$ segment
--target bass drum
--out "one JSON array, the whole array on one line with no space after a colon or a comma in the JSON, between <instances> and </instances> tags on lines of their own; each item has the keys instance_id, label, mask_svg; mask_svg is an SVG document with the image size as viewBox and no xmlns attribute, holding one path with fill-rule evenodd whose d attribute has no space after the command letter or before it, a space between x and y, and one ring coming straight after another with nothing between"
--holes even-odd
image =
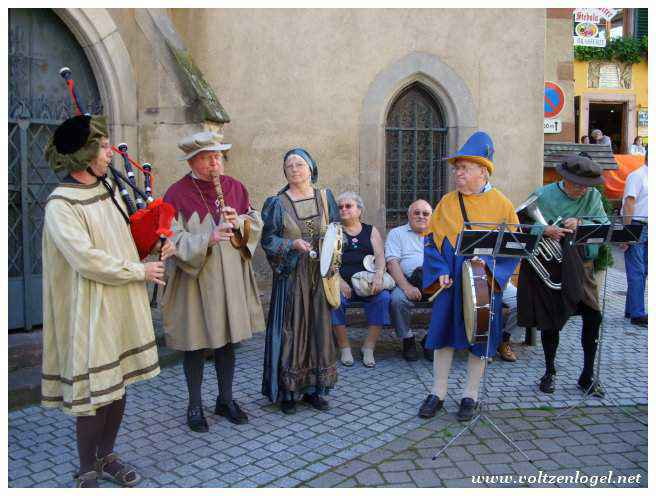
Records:
<instances>
[{"instance_id":1,"label":"bass drum","mask_svg":"<svg viewBox=\"0 0 656 496\"><path fill-rule=\"evenodd\" d=\"M490 313L490 290L487 275L485 269L485 263L481 260L464 260L462 267L462 281L463 315L466 335L470 344L485 343L488 337L488 328Z\"/></svg>"}]
</instances>

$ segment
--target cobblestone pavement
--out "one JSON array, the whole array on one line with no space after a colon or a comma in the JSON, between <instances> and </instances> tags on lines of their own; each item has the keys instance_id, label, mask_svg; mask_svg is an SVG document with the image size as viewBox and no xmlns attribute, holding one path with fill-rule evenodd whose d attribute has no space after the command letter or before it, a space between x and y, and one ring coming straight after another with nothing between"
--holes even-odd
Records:
<instances>
[{"instance_id":1,"label":"cobblestone pavement","mask_svg":"<svg viewBox=\"0 0 656 496\"><path fill-rule=\"evenodd\" d=\"M647 330L630 325L623 315L625 276L613 269L609 273L601 375L607 392L606 400L590 399L557 421L555 408L578 405L582 395L575 387L582 364L579 318L572 319L563 333L557 359L558 377L557 392L550 397L539 393L536 383L543 371L544 362L541 347L514 346L519 359L513 364L496 361L488 368L487 383L490 417L536 461L534 468L484 424L477 424L473 434L468 432L434 462L430 456L461 428L454 416L464 384L466 357L456 355L449 383L450 389L445 405L446 412L431 420L418 419L415 412L432 385L432 365L425 361L405 363L392 331L385 331L376 350L376 368L367 370L358 360L352 368L340 367L339 382L329 398L333 409L321 413L301 404L296 415L286 416L260 394L264 339L262 334L238 347L234 396L249 413L251 423L237 427L212 414L217 387L212 363L206 365L203 392L210 433L190 433L185 423L187 397L181 365L165 368L158 378L129 387L126 413L115 451L139 468L144 479L140 487L375 486L469 486L473 475L535 474L538 469L550 475L571 474L575 468L586 474L603 474L612 469L616 475L641 475L638 485L647 486L647 428L616 405L626 405L646 422L647 404ZM59 411L32 406L9 413L9 487L70 487L77 462L73 420ZM352 329L354 350L364 337L365 329ZM524 485L548 485L535 481Z\"/></svg>"}]
</instances>

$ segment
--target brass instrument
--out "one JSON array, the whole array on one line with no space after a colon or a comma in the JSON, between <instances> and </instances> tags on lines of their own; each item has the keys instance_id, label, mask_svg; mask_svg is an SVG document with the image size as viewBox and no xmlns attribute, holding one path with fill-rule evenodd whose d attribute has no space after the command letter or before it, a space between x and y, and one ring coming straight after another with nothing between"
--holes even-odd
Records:
<instances>
[{"instance_id":1,"label":"brass instrument","mask_svg":"<svg viewBox=\"0 0 656 496\"><path fill-rule=\"evenodd\" d=\"M244 219L244 231L243 236L239 229L233 228L233 236L230 240L232 246L240 251L240 254L245 261L251 258L251 254L247 247L249 239L251 227L251 223L250 219ZM220 214L221 221L224 219L222 211L225 206L225 201L220 179L220 174L214 172L211 176L214 187L217 195L217 199L215 203L217 210Z\"/></svg>"},{"instance_id":2,"label":"brass instrument","mask_svg":"<svg viewBox=\"0 0 656 496\"><path fill-rule=\"evenodd\" d=\"M562 265L562 248L560 242L543 236L531 255L527 260L542 280L550 289L557 290L562 290L562 285L561 271ZM532 195L515 210L522 223L524 223L522 218L531 220L540 225L546 226L550 225L544 218L537 204L538 195ZM560 216L554 223L555 224L561 220Z\"/></svg>"}]
</instances>

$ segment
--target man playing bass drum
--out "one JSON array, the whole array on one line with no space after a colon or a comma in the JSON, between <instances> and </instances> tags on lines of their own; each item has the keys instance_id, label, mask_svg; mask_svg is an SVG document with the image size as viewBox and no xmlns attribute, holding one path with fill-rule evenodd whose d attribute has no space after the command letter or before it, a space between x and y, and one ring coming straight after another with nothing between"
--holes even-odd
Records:
<instances>
[{"instance_id":1,"label":"man playing bass drum","mask_svg":"<svg viewBox=\"0 0 656 496\"><path fill-rule=\"evenodd\" d=\"M593 383L594 363L602 315L600 311L598 290L593 271L593 261L598 256L599 245L577 247L572 244L572 234L582 222L581 216L589 218L585 223L608 223L599 191L589 186L603 183L600 166L587 157L574 155L565 157L555 170L563 177L561 181L539 188L536 192L538 208L549 225L544 228L543 236L560 242L562 247L561 289L550 288L527 260L522 260L518 290L518 325L525 327L535 327L540 329L546 364L546 370L538 386L543 393L553 393L555 389L555 358L559 340L559 333L571 315L581 314L583 322L581 341L584 354L584 366L578 381L578 387L597 397L604 397L604 391L599 383ZM560 228L555 222L560 218L564 219Z\"/></svg>"},{"instance_id":2,"label":"man playing bass drum","mask_svg":"<svg viewBox=\"0 0 656 496\"><path fill-rule=\"evenodd\" d=\"M429 232L424 239L423 282L424 289L443 288L433 305L425 347L433 352L434 383L431 392L420 407L419 416L423 418L433 417L442 407L447 392L448 378L455 349L468 349L467 379L457 417L461 421L467 421L472 418L478 405L479 384L484 371L487 347L494 352L499 345L503 325L502 312L502 289L516 268L518 262L513 258L498 258L496 264L493 310L492 327L489 331L489 343L470 343L467 337L463 311L463 281L462 268L466 258L456 254L457 237L467 222L491 223L469 227L476 230L491 230L501 223L517 224L518 220L511 202L497 189L490 184L490 176L496 167L493 162L494 146L489 135L480 131L473 134L456 154L447 158L452 167L456 190L443 196L432 215L429 225ZM481 255L488 281L492 279L492 257ZM486 329L488 324L487 318L484 323Z\"/></svg>"}]
</instances>

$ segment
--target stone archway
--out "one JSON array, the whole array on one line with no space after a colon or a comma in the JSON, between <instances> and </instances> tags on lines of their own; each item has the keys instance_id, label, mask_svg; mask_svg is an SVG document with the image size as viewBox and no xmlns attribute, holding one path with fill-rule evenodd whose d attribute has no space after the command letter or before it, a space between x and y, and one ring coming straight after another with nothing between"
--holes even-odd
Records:
<instances>
[{"instance_id":1,"label":"stone archway","mask_svg":"<svg viewBox=\"0 0 656 496\"><path fill-rule=\"evenodd\" d=\"M138 143L137 128L137 82L132 67L130 55L114 20L106 9L53 9L72 32L84 50L93 70L108 119L112 141L134 143L136 148Z\"/></svg>"},{"instance_id":2,"label":"stone archway","mask_svg":"<svg viewBox=\"0 0 656 496\"><path fill-rule=\"evenodd\" d=\"M464 80L450 67L444 63L434 54L414 52L395 62L379 73L370 86L364 100L360 123L359 162L359 172L360 193L364 201L366 210L372 214L368 218L384 233L385 227L385 119L391 105L405 88L414 83L420 83L430 91L442 105L447 129L447 148L451 153L463 139L477 129L477 114L472 95Z\"/></svg>"}]
</instances>

